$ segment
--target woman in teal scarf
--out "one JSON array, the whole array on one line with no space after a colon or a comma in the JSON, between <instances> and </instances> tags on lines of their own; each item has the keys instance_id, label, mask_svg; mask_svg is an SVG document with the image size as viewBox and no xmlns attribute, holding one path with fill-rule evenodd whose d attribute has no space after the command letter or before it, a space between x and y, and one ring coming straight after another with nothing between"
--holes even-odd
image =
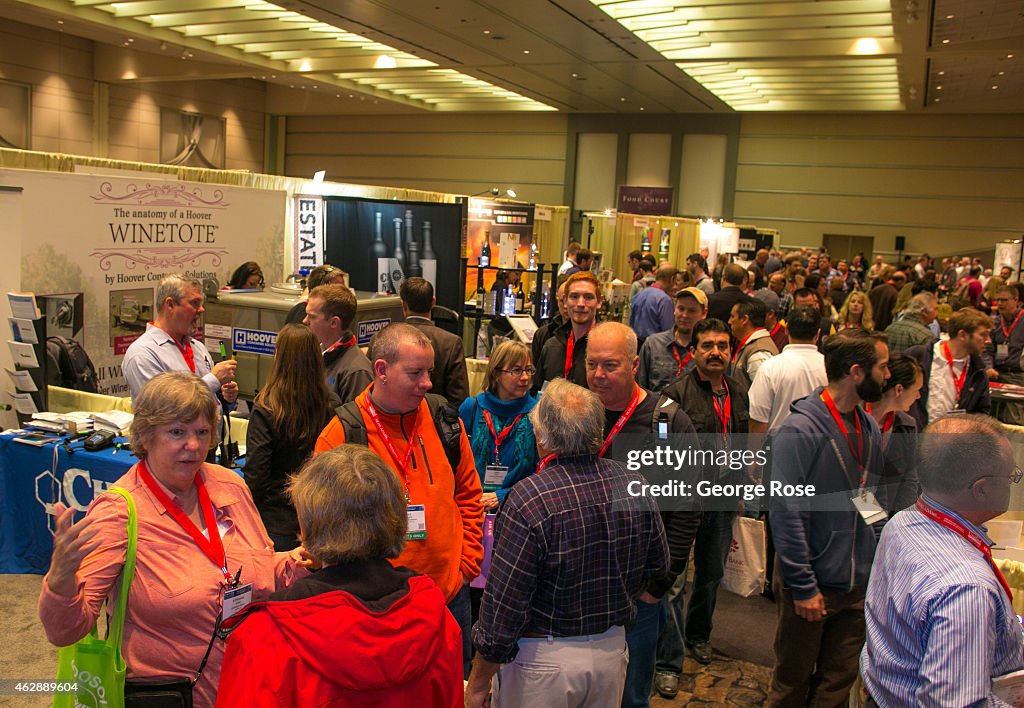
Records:
<instances>
[{"instance_id":1,"label":"woman in teal scarf","mask_svg":"<svg viewBox=\"0 0 1024 708\"><path fill-rule=\"evenodd\" d=\"M460 416L470 441L477 470L480 475L484 492L482 499L487 512L492 514L513 485L536 470L539 460L534 433L528 414L538 401L530 392L534 372L529 347L517 341L508 341L496 347L489 361L485 376L486 391L464 401L460 407Z\"/></svg>"}]
</instances>

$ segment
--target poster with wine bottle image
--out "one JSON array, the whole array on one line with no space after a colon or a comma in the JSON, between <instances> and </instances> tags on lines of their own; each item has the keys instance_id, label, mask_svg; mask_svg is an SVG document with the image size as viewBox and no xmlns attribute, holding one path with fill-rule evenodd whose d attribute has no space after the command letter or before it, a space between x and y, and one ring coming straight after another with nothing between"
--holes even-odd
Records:
<instances>
[{"instance_id":1,"label":"poster with wine bottle image","mask_svg":"<svg viewBox=\"0 0 1024 708\"><path fill-rule=\"evenodd\" d=\"M464 229L465 203L408 202L359 198L327 197L325 201L325 261L348 272L351 288L358 290L396 294L406 277L424 277L434 286L437 304L461 311L460 285L457 278L444 277L458 272Z\"/></svg>"},{"instance_id":2,"label":"poster with wine bottle image","mask_svg":"<svg viewBox=\"0 0 1024 708\"><path fill-rule=\"evenodd\" d=\"M524 310L526 297L523 288L532 289L536 281L528 274L520 274L514 269L531 269L537 266L537 253L533 234L535 206L531 204L511 204L478 199L470 199L466 249L467 265L465 298L479 304L478 300L484 299L482 310L485 314L499 314L514 307L519 311ZM478 283L477 264L484 266L483 281ZM517 296L522 305L515 304ZM480 292L488 293L482 299ZM512 292L507 292L510 285ZM504 306L507 299L508 307Z\"/></svg>"}]
</instances>

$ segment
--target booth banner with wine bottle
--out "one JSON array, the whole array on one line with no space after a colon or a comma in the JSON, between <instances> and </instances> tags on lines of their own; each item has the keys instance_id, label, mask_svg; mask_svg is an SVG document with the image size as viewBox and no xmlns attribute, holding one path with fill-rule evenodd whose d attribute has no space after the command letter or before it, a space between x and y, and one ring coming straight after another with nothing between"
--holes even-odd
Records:
<instances>
[{"instance_id":1,"label":"booth banner with wine bottle","mask_svg":"<svg viewBox=\"0 0 1024 708\"><path fill-rule=\"evenodd\" d=\"M463 300L458 277L463 240L465 206L463 202L449 203L405 202L394 200L336 197L325 197L325 262L349 272L349 285L356 290L397 294L405 277L424 277L434 286L437 303L461 312Z\"/></svg>"},{"instance_id":2,"label":"booth banner with wine bottle","mask_svg":"<svg viewBox=\"0 0 1024 708\"><path fill-rule=\"evenodd\" d=\"M491 290L500 270L531 269L536 267L538 258L534 233L535 204L513 204L474 198L470 200L466 247L467 268L465 297L471 300L479 287L477 265L487 268L483 273L483 289Z\"/></svg>"}]
</instances>

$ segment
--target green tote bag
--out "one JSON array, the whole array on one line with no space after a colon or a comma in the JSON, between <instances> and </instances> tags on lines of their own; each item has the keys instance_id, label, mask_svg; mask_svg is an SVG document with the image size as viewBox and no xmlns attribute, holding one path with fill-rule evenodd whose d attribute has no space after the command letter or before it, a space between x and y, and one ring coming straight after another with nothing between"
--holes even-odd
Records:
<instances>
[{"instance_id":1,"label":"green tote bag","mask_svg":"<svg viewBox=\"0 0 1024 708\"><path fill-rule=\"evenodd\" d=\"M128 508L127 536L128 542L121 583L106 639L100 640L95 624L90 633L74 644L58 649L57 691L72 684L75 690L55 693L53 708L123 708L126 667L121 648L128 593L135 574L137 538L137 517L134 503L129 491L112 486L108 491L118 494L125 498Z\"/></svg>"}]
</instances>

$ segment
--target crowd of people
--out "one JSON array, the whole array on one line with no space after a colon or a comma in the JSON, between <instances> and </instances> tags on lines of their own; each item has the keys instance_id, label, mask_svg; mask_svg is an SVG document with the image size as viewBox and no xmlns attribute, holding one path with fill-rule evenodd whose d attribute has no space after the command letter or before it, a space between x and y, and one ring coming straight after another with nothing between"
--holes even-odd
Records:
<instances>
[{"instance_id":1,"label":"crowd of people","mask_svg":"<svg viewBox=\"0 0 1024 708\"><path fill-rule=\"evenodd\" d=\"M406 322L389 324L362 351L352 332L358 303L330 265L313 272L307 298L279 334L273 368L251 407L243 477L205 460L217 441L219 416L238 400L234 361L215 362L193 333L204 306L200 282L171 275L157 286L157 317L124 357L135 413L130 442L139 461L118 483L137 500L139 544L124 633L129 693L173 689L200 705L527 705L648 706L653 693L676 697L686 656L710 664L716 601L738 514L766 520L772 555L765 592L778 611L769 706L846 705L859 674L870 705L971 705L993 700L992 678L1024 667L1024 640L982 523L1006 511L1011 485L1021 479L1005 434L993 417L989 382L1022 383L1021 286L1006 269L993 276L968 259L832 260L827 253L758 251L746 267L722 258L709 270L706 252L689 255L683 270L635 252L629 256L633 284L628 323L600 321L603 285L586 266L592 254L571 246L556 292L557 311L529 343L503 342L490 353L482 392L471 396L462 341L432 324L433 287L423 278L408 278L400 292ZM84 637L117 589L125 555L126 500L103 494L80 522L58 505L53 558L38 605L49 640L63 646ZM740 446L771 450L765 464L699 466L676 475L727 486L754 483L814 488L811 496L754 501L731 494L666 505L626 490L655 481L626 465L632 451L661 441L730 453ZM1003 403L999 417L1016 423L1024 406Z\"/></svg>"}]
</instances>

